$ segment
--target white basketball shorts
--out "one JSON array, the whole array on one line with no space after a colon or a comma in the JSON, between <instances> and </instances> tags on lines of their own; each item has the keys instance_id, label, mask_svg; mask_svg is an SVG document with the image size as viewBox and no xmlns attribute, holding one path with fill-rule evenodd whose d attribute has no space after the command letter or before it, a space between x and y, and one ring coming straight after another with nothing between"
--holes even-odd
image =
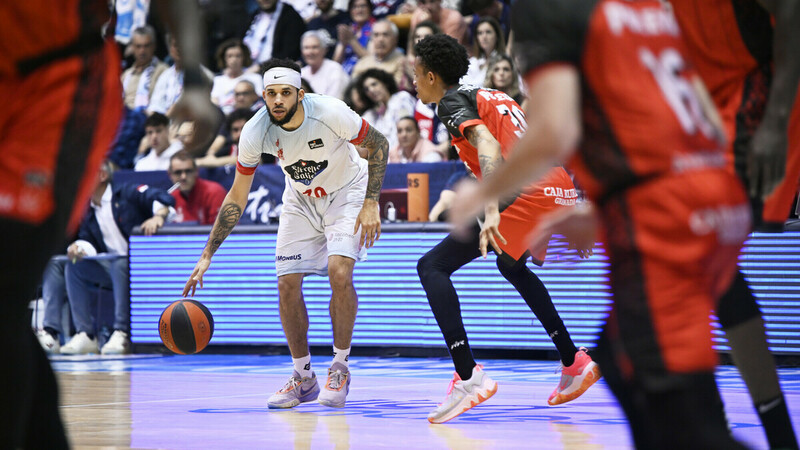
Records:
<instances>
[{"instance_id":1,"label":"white basketball shorts","mask_svg":"<svg viewBox=\"0 0 800 450\"><path fill-rule=\"evenodd\" d=\"M363 170L350 184L335 192L319 198L303 195L288 185L283 194L283 207L278 228L276 248L276 270L277 276L295 273L303 273L327 276L328 257L332 255L340 255L359 261L365 260L367 255L366 247L359 248L360 232L353 234L356 220L364 202L368 177L367 171Z\"/></svg>"}]
</instances>

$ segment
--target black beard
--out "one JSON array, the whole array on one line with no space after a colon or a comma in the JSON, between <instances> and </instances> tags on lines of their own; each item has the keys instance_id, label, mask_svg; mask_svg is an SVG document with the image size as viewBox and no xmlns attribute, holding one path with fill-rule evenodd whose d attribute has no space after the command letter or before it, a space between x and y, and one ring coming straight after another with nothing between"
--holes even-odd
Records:
<instances>
[{"instance_id":1,"label":"black beard","mask_svg":"<svg viewBox=\"0 0 800 450\"><path fill-rule=\"evenodd\" d=\"M289 109L283 119L278 119L274 117L270 109L267 108L268 113L271 121L277 125L281 126L289 122L294 116L297 110L299 101L290 109Z\"/></svg>"}]
</instances>

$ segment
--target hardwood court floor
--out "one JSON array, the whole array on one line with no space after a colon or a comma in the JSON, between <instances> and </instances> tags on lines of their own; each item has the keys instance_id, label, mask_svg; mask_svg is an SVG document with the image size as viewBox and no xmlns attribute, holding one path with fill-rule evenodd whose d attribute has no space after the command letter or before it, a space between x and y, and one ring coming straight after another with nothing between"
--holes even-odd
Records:
<instances>
[{"instance_id":1,"label":"hardwood court floor","mask_svg":"<svg viewBox=\"0 0 800 450\"><path fill-rule=\"evenodd\" d=\"M425 417L444 396L453 369L449 359L354 357L351 366L353 376L346 408L331 409L315 403L303 404L291 410L268 410L265 399L284 383L291 371L289 356L217 355L172 356L133 355L126 357L52 357L60 384L63 415L73 447L201 449L371 449L375 448L430 449L625 449L631 446L623 416L602 380L576 401L552 408L545 401L558 382L555 362L496 360L484 361L487 373L500 383L498 392L492 399L444 425L430 425ZM734 435L753 448L767 448L763 433L743 383L734 367L722 366L717 373ZM800 369L780 369L781 380L796 427L800 431ZM317 372L325 372L329 358L312 358Z\"/></svg>"}]
</instances>

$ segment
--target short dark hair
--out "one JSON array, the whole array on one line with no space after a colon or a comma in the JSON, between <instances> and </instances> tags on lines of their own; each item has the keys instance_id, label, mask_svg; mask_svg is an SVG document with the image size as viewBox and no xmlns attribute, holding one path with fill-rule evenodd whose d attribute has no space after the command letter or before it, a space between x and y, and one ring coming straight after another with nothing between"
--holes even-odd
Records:
<instances>
[{"instance_id":1,"label":"short dark hair","mask_svg":"<svg viewBox=\"0 0 800 450\"><path fill-rule=\"evenodd\" d=\"M253 64L250 49L241 40L233 38L234 39L229 39L223 42L218 46L215 54L217 66L219 70L223 70L226 68L225 55L228 49L236 47L241 49L243 56L243 67L246 68Z\"/></svg>"},{"instance_id":2,"label":"short dark hair","mask_svg":"<svg viewBox=\"0 0 800 450\"><path fill-rule=\"evenodd\" d=\"M404 116L399 119L398 119L396 124L400 122L400 121L407 120L411 121L418 132L420 131L419 125L415 117L411 116Z\"/></svg>"},{"instance_id":3,"label":"short dark hair","mask_svg":"<svg viewBox=\"0 0 800 450\"><path fill-rule=\"evenodd\" d=\"M261 64L261 74L273 68L278 67L282 67L291 69L299 73L301 72L300 66L295 62L288 58L273 58Z\"/></svg>"},{"instance_id":4,"label":"short dark hair","mask_svg":"<svg viewBox=\"0 0 800 450\"><path fill-rule=\"evenodd\" d=\"M368 110L376 105L367 95L363 84L367 78L375 78L385 86L391 96L398 92L398 86L393 76L389 73L383 70L376 68L371 68L362 73L359 77L356 85L359 95L366 106Z\"/></svg>"},{"instance_id":5,"label":"short dark hair","mask_svg":"<svg viewBox=\"0 0 800 450\"><path fill-rule=\"evenodd\" d=\"M239 120L243 120L247 121L254 116L255 112L249 109L239 108L230 113L227 118L226 123L229 130L234 122Z\"/></svg>"},{"instance_id":6,"label":"short dark hair","mask_svg":"<svg viewBox=\"0 0 800 450\"><path fill-rule=\"evenodd\" d=\"M168 118L164 115L157 112L153 112L145 121L144 126L145 130L148 127L156 127L161 126L168 127L170 122Z\"/></svg>"},{"instance_id":7,"label":"short dark hair","mask_svg":"<svg viewBox=\"0 0 800 450\"><path fill-rule=\"evenodd\" d=\"M445 34L439 34L426 37L414 45L414 54L419 57L424 68L436 74L448 85L455 85L467 72L469 61L466 48L453 38Z\"/></svg>"},{"instance_id":8,"label":"short dark hair","mask_svg":"<svg viewBox=\"0 0 800 450\"><path fill-rule=\"evenodd\" d=\"M350 13L353 8L354 3L358 0L349 0L348 3L347 12ZM367 0L367 4L370 11L370 15L372 15L374 8L374 6L371 0Z\"/></svg>"},{"instance_id":9,"label":"short dark hair","mask_svg":"<svg viewBox=\"0 0 800 450\"><path fill-rule=\"evenodd\" d=\"M197 168L197 166L194 158L190 155L188 151L184 150L181 150L171 156L169 166L170 172L172 168L172 161L176 159L182 161L191 161L193 168Z\"/></svg>"}]
</instances>

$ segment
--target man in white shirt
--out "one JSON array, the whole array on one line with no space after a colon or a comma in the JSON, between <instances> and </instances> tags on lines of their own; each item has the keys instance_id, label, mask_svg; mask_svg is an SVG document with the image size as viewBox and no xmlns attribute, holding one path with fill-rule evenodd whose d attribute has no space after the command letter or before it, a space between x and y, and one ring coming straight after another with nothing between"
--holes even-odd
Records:
<instances>
[{"instance_id":1,"label":"man in white shirt","mask_svg":"<svg viewBox=\"0 0 800 450\"><path fill-rule=\"evenodd\" d=\"M184 146L182 141L177 138L174 142L170 142L169 135L169 119L161 113L153 113L145 122L145 135L149 144L149 151L135 163L134 171L155 171L168 169L171 156L183 149Z\"/></svg>"},{"instance_id":2,"label":"man in white shirt","mask_svg":"<svg viewBox=\"0 0 800 450\"><path fill-rule=\"evenodd\" d=\"M175 212L169 208L175 204L174 198L165 191L143 185L112 185L113 167L107 160L99 171L98 184L93 192L89 208L81 224L78 234L78 239L69 246L67 252L68 260L64 272L65 283L76 333L61 349L62 354L98 353L97 324L93 321L97 286L112 288L114 299L114 332L102 348L101 354L121 354L130 352L129 330L130 324L130 285L128 267L128 239L135 226L140 226L145 234L153 234L164 225L169 215ZM88 260L86 256L108 255L108 258Z\"/></svg>"},{"instance_id":3,"label":"man in white shirt","mask_svg":"<svg viewBox=\"0 0 800 450\"><path fill-rule=\"evenodd\" d=\"M156 112L172 117L172 108L181 96L183 92L184 80L184 69L183 60L176 41L172 35L167 34L166 39L168 44L169 54L174 61L174 65L165 70L158 79L154 88L147 111L149 115ZM205 67L200 65L204 80L210 85L214 77L213 73Z\"/></svg>"},{"instance_id":4,"label":"man in white shirt","mask_svg":"<svg viewBox=\"0 0 800 450\"><path fill-rule=\"evenodd\" d=\"M308 81L315 93L332 96L339 99L343 98L344 90L351 79L340 64L326 57L327 47L324 40L317 30L311 30L303 34L301 42L301 50L303 59L306 64L301 70L301 77Z\"/></svg>"},{"instance_id":5,"label":"man in white shirt","mask_svg":"<svg viewBox=\"0 0 800 450\"><path fill-rule=\"evenodd\" d=\"M267 105L246 124L240 138L237 170L233 184L225 199L206 246L183 292L184 296L193 294L210 264L213 255L238 221L246 204L255 171L262 153L275 155L285 174L286 185L276 247L276 261L281 319L295 368L287 384L268 400L269 408L287 408L318 399L321 404L333 407L344 407L350 381L348 358L357 308L357 298L352 279L354 264L366 256L366 251L381 234L378 201L388 158L388 140L339 100L326 96L305 93L300 87L300 67L291 60L271 60L265 64L263 95ZM332 291L330 308L334 339L334 358L322 391L312 370L307 338L308 318L302 292L303 278L310 273L329 277ZM358 155L355 144L368 149L367 162Z\"/></svg>"},{"instance_id":6,"label":"man in white shirt","mask_svg":"<svg viewBox=\"0 0 800 450\"><path fill-rule=\"evenodd\" d=\"M254 16L243 40L250 50L253 62L248 72L261 73L260 64L273 58L290 58L297 61L301 55L299 46L302 33L306 31L306 23L297 11L289 4L279 0L257 0L259 9Z\"/></svg>"}]
</instances>

